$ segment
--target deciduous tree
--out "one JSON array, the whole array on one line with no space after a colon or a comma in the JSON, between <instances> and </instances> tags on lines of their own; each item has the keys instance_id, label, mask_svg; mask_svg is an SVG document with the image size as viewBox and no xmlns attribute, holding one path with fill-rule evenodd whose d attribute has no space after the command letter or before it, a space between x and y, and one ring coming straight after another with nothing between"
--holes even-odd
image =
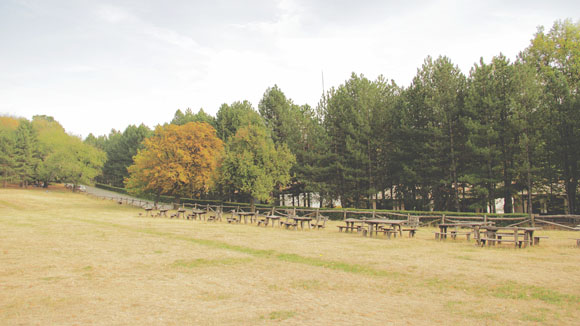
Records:
<instances>
[{"instance_id":1,"label":"deciduous tree","mask_svg":"<svg viewBox=\"0 0 580 326\"><path fill-rule=\"evenodd\" d=\"M221 169L221 182L227 188L250 197L251 203L256 199L264 201L270 201L273 188L284 186L290 181L290 169L295 159L285 144L276 147L265 127L254 124L249 124L240 128L227 144L226 152Z\"/></svg>"},{"instance_id":2,"label":"deciduous tree","mask_svg":"<svg viewBox=\"0 0 580 326\"><path fill-rule=\"evenodd\" d=\"M174 196L178 201L181 196L189 197L207 193L213 185L213 174L216 169L223 150L223 143L216 135L215 129L206 123L198 122L190 122L181 126L171 124L157 127L153 136L145 140L144 147L134 158L134 164L129 167L130 176L126 181L126 185L132 192L151 193L158 195L167 195Z\"/></svg>"}]
</instances>

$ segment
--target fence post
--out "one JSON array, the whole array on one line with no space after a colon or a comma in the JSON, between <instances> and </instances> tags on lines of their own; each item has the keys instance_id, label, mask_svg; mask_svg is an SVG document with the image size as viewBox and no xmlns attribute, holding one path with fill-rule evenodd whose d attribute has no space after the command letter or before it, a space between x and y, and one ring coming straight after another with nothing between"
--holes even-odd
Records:
<instances>
[{"instance_id":1,"label":"fence post","mask_svg":"<svg viewBox=\"0 0 580 326\"><path fill-rule=\"evenodd\" d=\"M530 213L531 226L534 227L535 227L535 215L532 213Z\"/></svg>"},{"instance_id":2,"label":"fence post","mask_svg":"<svg viewBox=\"0 0 580 326\"><path fill-rule=\"evenodd\" d=\"M445 222L445 214L442 214L442 222L440 223L444 224Z\"/></svg>"},{"instance_id":3,"label":"fence post","mask_svg":"<svg viewBox=\"0 0 580 326\"><path fill-rule=\"evenodd\" d=\"M343 209L343 220L346 220L347 216L347 214L346 209Z\"/></svg>"},{"instance_id":4,"label":"fence post","mask_svg":"<svg viewBox=\"0 0 580 326\"><path fill-rule=\"evenodd\" d=\"M487 223L487 214L484 214L484 223L488 224Z\"/></svg>"}]
</instances>

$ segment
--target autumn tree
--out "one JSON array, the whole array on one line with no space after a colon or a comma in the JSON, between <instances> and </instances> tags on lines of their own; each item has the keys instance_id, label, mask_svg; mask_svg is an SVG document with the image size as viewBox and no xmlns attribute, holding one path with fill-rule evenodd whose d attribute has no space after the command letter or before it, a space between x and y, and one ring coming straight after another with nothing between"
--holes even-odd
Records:
<instances>
[{"instance_id":1,"label":"autumn tree","mask_svg":"<svg viewBox=\"0 0 580 326\"><path fill-rule=\"evenodd\" d=\"M190 122L181 126L171 124L157 127L153 136L144 140L144 147L134 158L134 163L128 169L130 175L126 182L127 188L134 193L151 193L157 196L164 195L174 196L178 201L180 197L198 196L208 192L213 185L213 180L212 176L217 167L223 148L223 143L216 135L215 129L206 123L198 122Z\"/></svg>"}]
</instances>

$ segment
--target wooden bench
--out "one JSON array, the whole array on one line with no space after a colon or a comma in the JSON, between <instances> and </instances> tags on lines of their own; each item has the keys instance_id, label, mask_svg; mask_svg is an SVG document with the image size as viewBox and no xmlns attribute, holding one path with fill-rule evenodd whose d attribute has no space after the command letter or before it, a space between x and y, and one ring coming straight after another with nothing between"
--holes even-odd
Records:
<instances>
[{"instance_id":1,"label":"wooden bench","mask_svg":"<svg viewBox=\"0 0 580 326\"><path fill-rule=\"evenodd\" d=\"M352 233L355 229L358 231L359 231L360 227L352 226L354 227L346 226L342 225L344 226L336 226L339 228L339 232L342 232L344 230L346 231L351 230Z\"/></svg>"},{"instance_id":2,"label":"wooden bench","mask_svg":"<svg viewBox=\"0 0 580 326\"><path fill-rule=\"evenodd\" d=\"M297 224L296 222L284 221L285 222L281 222L281 225L288 229L292 227L292 228L297 229Z\"/></svg>"},{"instance_id":3,"label":"wooden bench","mask_svg":"<svg viewBox=\"0 0 580 326\"><path fill-rule=\"evenodd\" d=\"M524 239L520 240L509 239L505 239L497 238L499 239L487 238L480 238L479 240L482 247L487 243L485 242L495 242L499 244L501 244L501 242L513 242L515 246L521 248L522 244L526 241L522 240Z\"/></svg>"},{"instance_id":4,"label":"wooden bench","mask_svg":"<svg viewBox=\"0 0 580 326\"><path fill-rule=\"evenodd\" d=\"M377 231L377 232L381 232L385 235L390 239L392 234L396 239L398 233L400 233L397 230L389 228L382 228Z\"/></svg>"},{"instance_id":5,"label":"wooden bench","mask_svg":"<svg viewBox=\"0 0 580 326\"><path fill-rule=\"evenodd\" d=\"M402 231L409 232L409 238L411 238L415 236L415 233L419 230L415 228L405 228L403 229L402 230Z\"/></svg>"},{"instance_id":6,"label":"wooden bench","mask_svg":"<svg viewBox=\"0 0 580 326\"><path fill-rule=\"evenodd\" d=\"M207 220L209 222L214 222L218 220L218 219L221 220L221 215L220 217L218 213L214 213L216 214L212 214L208 215Z\"/></svg>"},{"instance_id":7,"label":"wooden bench","mask_svg":"<svg viewBox=\"0 0 580 326\"><path fill-rule=\"evenodd\" d=\"M435 236L435 240L436 239L442 240L444 238L441 236L446 235L444 236L449 236L454 240L456 240L458 235L465 235L467 240L470 241L470 238L472 233L470 232L465 232L449 231L448 233L436 232L434 232Z\"/></svg>"},{"instance_id":8,"label":"wooden bench","mask_svg":"<svg viewBox=\"0 0 580 326\"><path fill-rule=\"evenodd\" d=\"M539 245L540 241L540 239L547 239L550 237L546 236L534 236L533 239L533 245Z\"/></svg>"},{"instance_id":9,"label":"wooden bench","mask_svg":"<svg viewBox=\"0 0 580 326\"><path fill-rule=\"evenodd\" d=\"M267 220L265 216L258 216L257 219L257 226L261 226L263 223L265 227L266 226L268 225L266 224L268 220Z\"/></svg>"}]
</instances>

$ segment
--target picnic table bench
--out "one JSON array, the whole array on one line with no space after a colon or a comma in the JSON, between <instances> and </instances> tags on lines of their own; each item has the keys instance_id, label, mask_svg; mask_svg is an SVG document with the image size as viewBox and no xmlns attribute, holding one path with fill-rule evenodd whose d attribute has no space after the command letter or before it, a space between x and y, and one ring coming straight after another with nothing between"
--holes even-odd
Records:
<instances>
[{"instance_id":1,"label":"picnic table bench","mask_svg":"<svg viewBox=\"0 0 580 326\"><path fill-rule=\"evenodd\" d=\"M378 219L372 219L368 220L363 220L364 223L368 224L367 232L363 231L363 236L367 234L372 237L373 231L376 235L380 232L385 232L383 231L379 231L380 229L379 227L385 228L385 226L390 226L389 230L396 230L402 237L402 225L408 222L405 220L400 220Z\"/></svg>"},{"instance_id":2,"label":"picnic table bench","mask_svg":"<svg viewBox=\"0 0 580 326\"><path fill-rule=\"evenodd\" d=\"M187 219L202 220L203 216L203 215L207 213L205 210L196 209L192 209L192 213L187 215Z\"/></svg>"},{"instance_id":3,"label":"picnic table bench","mask_svg":"<svg viewBox=\"0 0 580 326\"><path fill-rule=\"evenodd\" d=\"M236 210L231 210L230 213L231 215L225 219L229 223L240 223L241 219Z\"/></svg>"},{"instance_id":4,"label":"picnic table bench","mask_svg":"<svg viewBox=\"0 0 580 326\"><path fill-rule=\"evenodd\" d=\"M467 241L471 241L470 240L472 232L471 231L467 232L461 232L454 230L452 230L448 232L434 232L435 238L436 239L442 240L447 238L448 235L452 238L450 239L456 240L458 235L465 235Z\"/></svg>"},{"instance_id":5,"label":"picnic table bench","mask_svg":"<svg viewBox=\"0 0 580 326\"><path fill-rule=\"evenodd\" d=\"M346 225L341 225L337 226L340 232L344 231L347 232L349 231L354 232L355 229L358 232L360 232L363 225L363 220L351 218L344 220L345 224ZM354 225L357 224L359 225Z\"/></svg>"},{"instance_id":6,"label":"picnic table bench","mask_svg":"<svg viewBox=\"0 0 580 326\"><path fill-rule=\"evenodd\" d=\"M458 235L462 235L466 236L466 240L470 242L471 235L475 233L473 230L467 231L460 231L460 229L472 228L472 229L490 225L492 224L488 222L456 222L454 223L440 223L438 226L440 232L434 232L435 239L443 240L450 236L452 240L456 240Z\"/></svg>"},{"instance_id":7,"label":"picnic table bench","mask_svg":"<svg viewBox=\"0 0 580 326\"><path fill-rule=\"evenodd\" d=\"M276 215L267 215L263 216L260 216L258 219L258 226L261 226L263 223L266 228L271 221L271 226L274 227L275 222L278 221L278 225L280 226L281 225L280 223L281 217Z\"/></svg>"},{"instance_id":8,"label":"picnic table bench","mask_svg":"<svg viewBox=\"0 0 580 326\"><path fill-rule=\"evenodd\" d=\"M248 216L250 219L250 223L253 223L254 217L255 219L256 213L254 212L238 212L237 214L240 218L240 223L243 216L244 220L244 223L247 224L248 222Z\"/></svg>"},{"instance_id":9,"label":"picnic table bench","mask_svg":"<svg viewBox=\"0 0 580 326\"><path fill-rule=\"evenodd\" d=\"M411 227L409 228L403 228L402 231L404 232L408 232L409 238L410 238L414 237L416 233L418 230L418 228Z\"/></svg>"},{"instance_id":10,"label":"picnic table bench","mask_svg":"<svg viewBox=\"0 0 580 326\"><path fill-rule=\"evenodd\" d=\"M287 228L291 228L297 229L299 224L302 231L303 229L304 231L304 226L305 222L307 224L309 229L311 228L310 222L311 222L313 218L312 217L302 216L290 216L286 221L281 223Z\"/></svg>"},{"instance_id":11,"label":"picnic table bench","mask_svg":"<svg viewBox=\"0 0 580 326\"><path fill-rule=\"evenodd\" d=\"M186 209L182 207L178 209L176 214L176 218L179 218L181 214L184 217L182 218L186 218Z\"/></svg>"},{"instance_id":12,"label":"picnic table bench","mask_svg":"<svg viewBox=\"0 0 580 326\"><path fill-rule=\"evenodd\" d=\"M524 227L506 227L484 226L474 228L475 237L477 242L482 246L486 244L490 246L504 242L513 243L516 248L526 247L534 245L534 232L542 228ZM486 230L484 238L480 236L480 229ZM509 236L506 240L505 236ZM538 244L540 238L538 236Z\"/></svg>"},{"instance_id":13,"label":"picnic table bench","mask_svg":"<svg viewBox=\"0 0 580 326\"><path fill-rule=\"evenodd\" d=\"M213 214L210 214L209 211L205 213L207 213L208 214L207 219L207 221L212 221L214 222L218 220L222 221L222 212L220 207L213 212Z\"/></svg>"}]
</instances>

